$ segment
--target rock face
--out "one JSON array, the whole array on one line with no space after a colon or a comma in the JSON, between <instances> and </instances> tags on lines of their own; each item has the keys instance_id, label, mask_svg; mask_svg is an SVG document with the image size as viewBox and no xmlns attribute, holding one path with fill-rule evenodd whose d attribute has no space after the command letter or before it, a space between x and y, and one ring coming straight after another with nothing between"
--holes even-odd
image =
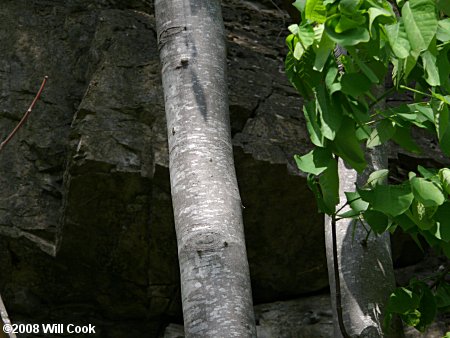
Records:
<instances>
[{"instance_id":1,"label":"rock face","mask_svg":"<svg viewBox=\"0 0 450 338\"><path fill-rule=\"evenodd\" d=\"M257 334L258 338L313 338L329 338L333 336L333 326L332 313L330 309L331 303L328 295L317 295L289 301L261 304L254 307L256 320ZM184 338L183 325L170 324L166 329L163 338Z\"/></svg>"},{"instance_id":2,"label":"rock face","mask_svg":"<svg viewBox=\"0 0 450 338\"><path fill-rule=\"evenodd\" d=\"M14 323L95 323L98 337L156 337L170 320L181 321L177 253L171 205L164 110L152 1L143 0L49 0L43 1L3 0L0 15L0 136L5 137L16 124L32 99L43 76L50 76L47 87L26 125L0 155L0 290ZM237 174L244 206L244 220L255 304L291 298L328 287L327 279L322 216L317 213L312 195L293 164L292 155L309 151L310 147L301 110L302 101L287 81L283 72L284 42L288 17L269 0L259 1L227 0L222 3L228 42L229 90L231 119ZM269 310L260 313L261 321L276 321Z\"/></svg>"},{"instance_id":3,"label":"rock face","mask_svg":"<svg viewBox=\"0 0 450 338\"><path fill-rule=\"evenodd\" d=\"M0 155L0 266L4 272L0 277L0 290L14 322L73 322L97 324L97 335L106 337L141 336L157 336L167 318L180 319L178 262L171 206L165 120L152 4L145 1L90 1L84 0L32 2L18 1L3 1L0 16L0 135L6 136L15 125L32 99L43 76L50 76L47 87L26 125ZM270 2L228 0L223 6L229 51L230 110L237 171L244 207L244 218L255 303L295 297L301 294L326 288L327 280L321 216L317 214L313 199L302 177L289 175L288 168L293 172L292 154L309 150L299 100L283 74L284 35L287 17Z\"/></svg>"}]
</instances>

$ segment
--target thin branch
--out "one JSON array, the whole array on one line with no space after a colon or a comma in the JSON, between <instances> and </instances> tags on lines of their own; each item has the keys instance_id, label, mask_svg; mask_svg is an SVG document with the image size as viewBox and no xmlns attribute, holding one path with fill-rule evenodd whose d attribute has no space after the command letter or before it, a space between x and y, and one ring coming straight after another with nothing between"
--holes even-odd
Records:
<instances>
[{"instance_id":1,"label":"thin branch","mask_svg":"<svg viewBox=\"0 0 450 338\"><path fill-rule=\"evenodd\" d=\"M340 280L339 265L338 260L337 245L336 222L336 214L332 214L331 217L332 232L333 252L333 263L335 284L336 296L336 308L338 320L339 328L343 337L346 338L351 338L351 336L347 333L344 322L343 317L342 300Z\"/></svg>"},{"instance_id":2,"label":"thin branch","mask_svg":"<svg viewBox=\"0 0 450 338\"><path fill-rule=\"evenodd\" d=\"M12 331L11 322L7 313L6 309L0 294L0 312L2 323L4 333L8 335L9 338L16 338L16 334L14 332L10 332Z\"/></svg>"},{"instance_id":3,"label":"thin branch","mask_svg":"<svg viewBox=\"0 0 450 338\"><path fill-rule=\"evenodd\" d=\"M36 95L28 109L25 113L22 118L11 133L8 136L0 145L0 151L5 147L14 136L17 132L23 125L26 121L31 113L38 99L39 99L44 88L48 78L48 76L45 76L39 89Z\"/></svg>"}]
</instances>

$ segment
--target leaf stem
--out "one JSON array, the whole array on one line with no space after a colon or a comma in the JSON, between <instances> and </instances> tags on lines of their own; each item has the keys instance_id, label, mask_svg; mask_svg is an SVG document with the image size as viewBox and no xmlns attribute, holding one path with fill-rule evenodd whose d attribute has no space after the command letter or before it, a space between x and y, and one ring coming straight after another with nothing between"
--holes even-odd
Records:
<instances>
[{"instance_id":1,"label":"leaf stem","mask_svg":"<svg viewBox=\"0 0 450 338\"><path fill-rule=\"evenodd\" d=\"M48 78L48 76L45 76L39 89L35 97L30 105L28 109L25 113L22 118L13 130L7 137L0 145L0 151L5 147L14 136L17 132L23 125L26 121L31 113L38 99L39 99L44 88Z\"/></svg>"},{"instance_id":2,"label":"leaf stem","mask_svg":"<svg viewBox=\"0 0 450 338\"><path fill-rule=\"evenodd\" d=\"M369 106L369 110L375 106L377 104L384 99L393 92L395 91L395 87L393 87L391 88L385 92L380 96L373 101Z\"/></svg>"},{"instance_id":3,"label":"leaf stem","mask_svg":"<svg viewBox=\"0 0 450 338\"><path fill-rule=\"evenodd\" d=\"M404 85L400 85L399 87L403 89L405 89L415 93L423 95L428 97L432 97L433 96L424 92L422 92L418 90L408 87Z\"/></svg>"}]
</instances>

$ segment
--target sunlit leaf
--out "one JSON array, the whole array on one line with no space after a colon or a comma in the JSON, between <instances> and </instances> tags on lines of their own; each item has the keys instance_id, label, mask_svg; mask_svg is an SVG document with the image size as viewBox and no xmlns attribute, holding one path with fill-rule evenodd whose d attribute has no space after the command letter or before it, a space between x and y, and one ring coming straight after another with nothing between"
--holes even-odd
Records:
<instances>
[{"instance_id":1,"label":"sunlit leaf","mask_svg":"<svg viewBox=\"0 0 450 338\"><path fill-rule=\"evenodd\" d=\"M333 160L332 154L330 150L326 148L316 147L311 151L307 154L302 156L295 155L294 157L297 164L298 168L304 172L309 173L316 175L320 174L328 168L330 161L334 161Z\"/></svg>"},{"instance_id":2,"label":"sunlit leaf","mask_svg":"<svg viewBox=\"0 0 450 338\"><path fill-rule=\"evenodd\" d=\"M394 217L399 215L406 211L410 206L414 198L409 185L379 185L369 190L358 190L359 194L365 201L369 202L373 209Z\"/></svg>"},{"instance_id":3,"label":"sunlit leaf","mask_svg":"<svg viewBox=\"0 0 450 338\"><path fill-rule=\"evenodd\" d=\"M450 194L450 169L448 168L444 168L439 170L439 178L442 183L442 185L447 194Z\"/></svg>"},{"instance_id":4,"label":"sunlit leaf","mask_svg":"<svg viewBox=\"0 0 450 338\"><path fill-rule=\"evenodd\" d=\"M368 11L369 17L369 31L372 32L372 26L376 18L383 17L387 19L391 19L388 21L394 21L395 15L392 10L392 8L390 11L384 8L370 7Z\"/></svg>"},{"instance_id":5,"label":"sunlit leaf","mask_svg":"<svg viewBox=\"0 0 450 338\"><path fill-rule=\"evenodd\" d=\"M436 7L435 0L415 0L406 2L402 9L402 15L408 39L413 50L420 52L428 49L428 47L436 33L438 22L436 15Z\"/></svg>"},{"instance_id":6,"label":"sunlit leaf","mask_svg":"<svg viewBox=\"0 0 450 338\"><path fill-rule=\"evenodd\" d=\"M314 31L311 25L307 24L308 25L302 25L298 27L298 36L302 43L302 44L305 48L306 49L313 44L314 40Z\"/></svg>"},{"instance_id":7,"label":"sunlit leaf","mask_svg":"<svg viewBox=\"0 0 450 338\"><path fill-rule=\"evenodd\" d=\"M395 24L385 26L387 37L388 35L389 42L394 53L398 58L403 59L408 57L411 47L404 27L403 20Z\"/></svg>"},{"instance_id":8,"label":"sunlit leaf","mask_svg":"<svg viewBox=\"0 0 450 338\"><path fill-rule=\"evenodd\" d=\"M436 58L430 51L426 51L421 54L426 75L425 80L432 86L439 86L440 84L439 72L436 63Z\"/></svg>"},{"instance_id":9,"label":"sunlit leaf","mask_svg":"<svg viewBox=\"0 0 450 338\"><path fill-rule=\"evenodd\" d=\"M306 2L305 13L306 19L307 19L312 22L316 22L321 23L325 22L326 18L326 8L323 3L323 0L309 0Z\"/></svg>"},{"instance_id":10,"label":"sunlit leaf","mask_svg":"<svg viewBox=\"0 0 450 338\"><path fill-rule=\"evenodd\" d=\"M325 28L327 33L332 40L340 45L344 47L349 46L353 46L358 44L362 42L368 42L370 39L370 35L368 31L365 27L358 27L351 29L345 31L341 33L336 30L337 25L340 23L341 14L337 14L326 19L325 24Z\"/></svg>"},{"instance_id":11,"label":"sunlit leaf","mask_svg":"<svg viewBox=\"0 0 450 338\"><path fill-rule=\"evenodd\" d=\"M411 188L415 198L422 203L425 207L438 206L444 203L445 199L444 195L441 189L431 182L423 178L414 177L410 179Z\"/></svg>"},{"instance_id":12,"label":"sunlit leaf","mask_svg":"<svg viewBox=\"0 0 450 338\"><path fill-rule=\"evenodd\" d=\"M366 185L370 187L375 187L376 185L385 184L387 180L389 172L389 170L387 169L381 169L371 173L368 178L367 181Z\"/></svg>"},{"instance_id":13,"label":"sunlit leaf","mask_svg":"<svg viewBox=\"0 0 450 338\"><path fill-rule=\"evenodd\" d=\"M315 49L316 58L314 64L314 69L318 71L322 71L329 56L334 48L335 44L334 41L331 40L326 33L322 33L318 45L313 45L314 51ZM323 25L324 24L320 25L323 32L324 27L323 26Z\"/></svg>"},{"instance_id":14,"label":"sunlit leaf","mask_svg":"<svg viewBox=\"0 0 450 338\"><path fill-rule=\"evenodd\" d=\"M436 34L436 38L441 41L444 42L449 41L450 39L450 18L446 18L446 19L441 20L438 22L438 26ZM450 2L448 2L449 3L450 5Z\"/></svg>"},{"instance_id":15,"label":"sunlit leaf","mask_svg":"<svg viewBox=\"0 0 450 338\"><path fill-rule=\"evenodd\" d=\"M296 0L292 5L298 9L300 13L305 11L305 7L306 3L307 0Z\"/></svg>"},{"instance_id":16,"label":"sunlit leaf","mask_svg":"<svg viewBox=\"0 0 450 338\"><path fill-rule=\"evenodd\" d=\"M361 199L361 198L358 192L345 192L346 197L351 209L359 213L368 209L369 203L368 203Z\"/></svg>"}]
</instances>

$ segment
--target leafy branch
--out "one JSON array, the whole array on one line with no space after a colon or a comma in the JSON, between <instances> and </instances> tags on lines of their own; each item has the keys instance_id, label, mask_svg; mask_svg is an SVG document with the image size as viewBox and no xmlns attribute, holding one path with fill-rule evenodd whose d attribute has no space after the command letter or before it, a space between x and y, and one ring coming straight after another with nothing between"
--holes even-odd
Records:
<instances>
[{"instance_id":1,"label":"leafy branch","mask_svg":"<svg viewBox=\"0 0 450 338\"><path fill-rule=\"evenodd\" d=\"M37 93L29 107L19 122L13 130L0 145L0 152L6 146L18 131L24 124L30 115L42 93L48 79L48 76L45 76Z\"/></svg>"},{"instance_id":2,"label":"leafy branch","mask_svg":"<svg viewBox=\"0 0 450 338\"><path fill-rule=\"evenodd\" d=\"M410 172L407 180L397 185L386 184L387 169L373 172L364 187L357 187L356 192L345 192L350 210L338 215L336 208L339 202L339 178L337 172L336 158L339 157L358 172L362 172L367 166L362 144L369 148L378 147L391 140L413 154L422 152L410 134L413 128L424 129L436 138L443 153L450 157L450 8L446 1L424 0L397 0L394 9L388 0L297 0L293 5L301 12L301 23L288 27L291 33L286 40L289 52L286 58L286 74L293 85L306 100L303 109L310 138L315 148L307 154L294 156L299 169L308 173L308 185L315 195L319 210L331 216L335 226L336 220L344 218L364 220L376 234L401 228L419 243L418 236L423 237L431 246L450 257L450 168L435 170L418 167L417 172ZM431 323L437 308L450 308L450 290L447 298L441 295L450 287L443 279L439 284L439 290L430 290L426 284L416 283L409 289L398 289L399 297L394 293L389 303L387 317L395 313L399 314L405 322L421 330ZM415 94L413 102L372 112L372 108L381 100L402 90L408 90ZM374 97L375 88L381 84L388 75L392 77L394 87L378 97ZM336 48L347 49L337 59L333 54ZM339 322L344 337L346 332ZM340 292L337 279L337 297Z\"/></svg>"}]
</instances>

